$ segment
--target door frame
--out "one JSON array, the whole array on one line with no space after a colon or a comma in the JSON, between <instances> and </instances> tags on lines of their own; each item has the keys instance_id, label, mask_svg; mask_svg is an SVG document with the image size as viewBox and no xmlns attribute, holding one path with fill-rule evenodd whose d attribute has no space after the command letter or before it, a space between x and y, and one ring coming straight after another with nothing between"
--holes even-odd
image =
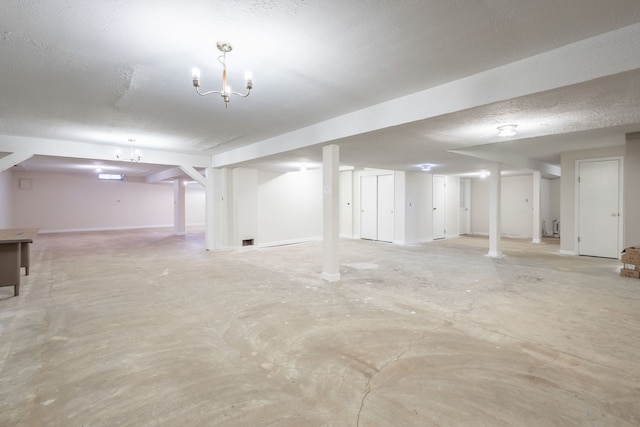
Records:
<instances>
[{"instance_id":1,"label":"door frame","mask_svg":"<svg viewBox=\"0 0 640 427\"><path fill-rule=\"evenodd\" d=\"M579 195L580 189L579 185L580 165L581 163L618 160L618 210L619 214L618 231L618 259L621 252L624 248L624 209L624 199L623 201L624 189L624 156L612 156L610 157L588 158L575 160L574 187L574 232L575 254L580 256L580 242L578 241L580 226L580 200Z\"/></svg>"}]
</instances>

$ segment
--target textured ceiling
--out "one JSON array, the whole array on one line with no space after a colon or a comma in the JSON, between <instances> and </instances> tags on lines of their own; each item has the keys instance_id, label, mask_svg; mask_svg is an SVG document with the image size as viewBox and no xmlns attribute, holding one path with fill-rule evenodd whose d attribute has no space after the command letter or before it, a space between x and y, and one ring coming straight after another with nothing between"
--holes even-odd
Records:
<instances>
[{"instance_id":1,"label":"textured ceiling","mask_svg":"<svg viewBox=\"0 0 640 427\"><path fill-rule=\"evenodd\" d=\"M640 22L639 0L538 0L423 0L347 2L340 0L191 1L187 3L161 0L3 0L0 24L0 134L124 147L132 137L140 148L213 155L261 141L376 104L499 67ZM477 166L474 160L445 150L499 142L494 136L464 132L482 123L499 123L503 117L536 127L526 138L536 138L609 128L614 132L640 131L638 71L632 71L584 83L508 100L341 139L343 163L408 170L420 162L443 163L442 173L459 173ZM227 110L219 96L199 97L193 91L190 73L193 66L201 67L203 89L219 89L221 71L215 44L222 39L231 42L235 49L227 56L231 86L240 90L245 68L254 72L254 90L247 99L233 98ZM318 162L320 147L311 147L247 163L267 168L286 170L292 162ZM560 142L539 145L546 150L525 149L526 155L557 163ZM576 138L565 138L573 150ZM509 149L520 150L515 143Z\"/></svg>"}]
</instances>

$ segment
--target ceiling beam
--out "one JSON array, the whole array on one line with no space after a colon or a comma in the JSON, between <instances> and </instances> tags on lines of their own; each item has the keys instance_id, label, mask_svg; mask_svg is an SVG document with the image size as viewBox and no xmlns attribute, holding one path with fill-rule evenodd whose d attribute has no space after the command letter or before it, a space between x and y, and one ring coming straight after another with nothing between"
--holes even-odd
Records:
<instances>
[{"instance_id":1,"label":"ceiling beam","mask_svg":"<svg viewBox=\"0 0 640 427\"><path fill-rule=\"evenodd\" d=\"M194 168L190 166L184 165L182 165L178 167L193 179L203 186L206 187L206 178Z\"/></svg>"},{"instance_id":2,"label":"ceiling beam","mask_svg":"<svg viewBox=\"0 0 640 427\"><path fill-rule=\"evenodd\" d=\"M216 155L212 159L212 167L224 167L236 164L369 132L431 118L467 109L579 83L640 68L640 23L580 41L546 52L451 82L382 103L303 128Z\"/></svg>"},{"instance_id":3,"label":"ceiling beam","mask_svg":"<svg viewBox=\"0 0 640 427\"><path fill-rule=\"evenodd\" d=\"M146 183L155 183L163 181L171 180L184 175L184 173L179 167L174 167L169 169L152 174L146 177Z\"/></svg>"},{"instance_id":4,"label":"ceiling beam","mask_svg":"<svg viewBox=\"0 0 640 427\"><path fill-rule=\"evenodd\" d=\"M0 152L20 152L27 151L35 155L51 156L112 161L117 160L115 156L116 145L98 144L47 139L6 135L0 135ZM207 155L201 155L146 149L142 148L143 152L141 163L175 166L184 164L194 167L211 167L211 157Z\"/></svg>"},{"instance_id":5,"label":"ceiling beam","mask_svg":"<svg viewBox=\"0 0 640 427\"><path fill-rule=\"evenodd\" d=\"M6 170L27 160L32 157L33 157L33 153L26 152L22 151L23 152L14 152L0 159L0 174Z\"/></svg>"},{"instance_id":6,"label":"ceiling beam","mask_svg":"<svg viewBox=\"0 0 640 427\"><path fill-rule=\"evenodd\" d=\"M506 150L495 145L476 146L471 148L467 148L451 150L446 150L449 152L500 163L513 167L535 171L540 171L541 173L557 177L561 177L561 168L557 166L526 157Z\"/></svg>"}]
</instances>

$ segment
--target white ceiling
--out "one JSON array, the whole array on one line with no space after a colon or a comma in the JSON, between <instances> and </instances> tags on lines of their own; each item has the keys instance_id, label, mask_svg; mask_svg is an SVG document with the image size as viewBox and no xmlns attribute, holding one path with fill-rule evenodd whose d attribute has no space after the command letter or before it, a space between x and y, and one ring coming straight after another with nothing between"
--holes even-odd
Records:
<instances>
[{"instance_id":1,"label":"white ceiling","mask_svg":"<svg viewBox=\"0 0 640 427\"><path fill-rule=\"evenodd\" d=\"M321 145L332 142L341 145L341 164L415 171L418 164L430 163L438 173L462 174L486 168L487 160L477 156L490 147L558 166L561 151L622 144L625 133L640 131L640 48L640 2L636 0L449 0L370 1L314 0L192 1L188 3L163 0L3 0L0 22L0 152L9 153L22 147L36 155L17 166L22 170L91 170L99 165L141 176L166 168L170 160L159 165L113 162L104 150L129 149L129 138L144 154L151 152L214 156L215 166L245 165L275 170L294 170L304 163L311 167L321 162ZM242 87L245 68L254 74L254 89L248 98L232 98L227 110L219 96L198 97L191 84L191 67L201 67L203 89L219 89L221 69L215 42L230 41L234 47L227 59L230 83L237 91ZM519 135L506 141L496 137L496 126L517 122ZM76 154L61 148L68 142L99 148ZM504 169L517 171L520 166L507 164ZM401 111L389 110L397 102ZM418 108L408 108L419 100Z\"/></svg>"}]
</instances>

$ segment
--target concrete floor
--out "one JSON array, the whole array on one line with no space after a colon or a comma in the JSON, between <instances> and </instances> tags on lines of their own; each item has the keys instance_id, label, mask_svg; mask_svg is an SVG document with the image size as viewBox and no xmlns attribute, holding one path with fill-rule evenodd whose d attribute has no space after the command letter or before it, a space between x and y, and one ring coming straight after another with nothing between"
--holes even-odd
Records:
<instances>
[{"instance_id":1,"label":"concrete floor","mask_svg":"<svg viewBox=\"0 0 640 427\"><path fill-rule=\"evenodd\" d=\"M341 241L342 282L328 283L319 280L323 248L319 242L243 252L204 252L203 233L194 232L180 238L165 230L39 235L33 245L31 275L22 279L21 296L13 298L13 288L0 288L0 426L640 426L640 281L618 277L619 261L558 255L558 244L535 245L524 241L503 241L504 259L486 258L487 239L470 237L405 246L358 240Z\"/></svg>"}]
</instances>

